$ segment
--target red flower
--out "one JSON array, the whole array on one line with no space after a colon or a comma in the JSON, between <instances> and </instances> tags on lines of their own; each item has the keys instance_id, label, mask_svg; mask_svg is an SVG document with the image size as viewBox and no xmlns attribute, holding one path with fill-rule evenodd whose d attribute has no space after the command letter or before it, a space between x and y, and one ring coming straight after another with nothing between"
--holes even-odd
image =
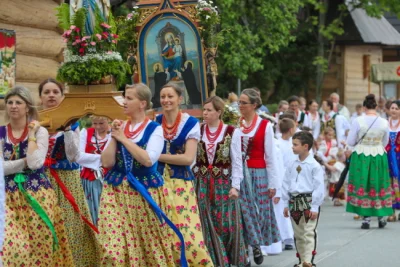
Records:
<instances>
[{"instance_id":1,"label":"red flower","mask_svg":"<svg viewBox=\"0 0 400 267\"><path fill-rule=\"evenodd\" d=\"M78 34L80 32L80 28L76 27L75 30Z\"/></svg>"},{"instance_id":2,"label":"red flower","mask_svg":"<svg viewBox=\"0 0 400 267\"><path fill-rule=\"evenodd\" d=\"M82 46L79 50L79 52L82 56L84 54L85 50L84 46L83 48Z\"/></svg>"}]
</instances>

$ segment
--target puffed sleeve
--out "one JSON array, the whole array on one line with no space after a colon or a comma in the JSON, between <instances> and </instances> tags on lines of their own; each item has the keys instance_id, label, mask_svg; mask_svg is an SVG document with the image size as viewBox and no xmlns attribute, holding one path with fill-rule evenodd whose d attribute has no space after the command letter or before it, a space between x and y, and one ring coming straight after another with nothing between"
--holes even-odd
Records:
<instances>
[{"instance_id":1,"label":"puffed sleeve","mask_svg":"<svg viewBox=\"0 0 400 267\"><path fill-rule=\"evenodd\" d=\"M355 146L357 142L358 137L358 133L360 129L360 126L358 122L358 119L355 119L352 124L347 138L347 142L346 143L350 146Z\"/></svg>"},{"instance_id":2,"label":"puffed sleeve","mask_svg":"<svg viewBox=\"0 0 400 267\"><path fill-rule=\"evenodd\" d=\"M312 170L313 184L312 200L311 207L311 211L314 212L319 212L319 208L323 203L325 195L324 182L324 176L322 167L318 165L315 165Z\"/></svg>"},{"instance_id":3,"label":"puffed sleeve","mask_svg":"<svg viewBox=\"0 0 400 267\"><path fill-rule=\"evenodd\" d=\"M389 140L389 134L390 136L389 129L388 121L384 119L381 119L385 125L384 126L386 130L385 129L385 133L382 139L382 144L384 147L388 144Z\"/></svg>"},{"instance_id":4,"label":"puffed sleeve","mask_svg":"<svg viewBox=\"0 0 400 267\"><path fill-rule=\"evenodd\" d=\"M49 135L47 129L40 127L37 132L36 135L36 141L38 148L38 149L34 151L31 155L27 153L27 165L29 169L34 170L41 168L43 165L48 151L49 141Z\"/></svg>"},{"instance_id":5,"label":"puffed sleeve","mask_svg":"<svg viewBox=\"0 0 400 267\"><path fill-rule=\"evenodd\" d=\"M79 127L73 131L72 130L64 132L65 154L66 152L67 159L71 162L76 162L76 161L79 157L79 150L80 136L79 131L80 133Z\"/></svg>"},{"instance_id":6,"label":"puffed sleeve","mask_svg":"<svg viewBox=\"0 0 400 267\"><path fill-rule=\"evenodd\" d=\"M158 126L151 135L148 142L146 149L146 151L148 154L153 165L154 164L158 161L158 160L162 152L164 145L164 138L162 128L161 126Z\"/></svg>"},{"instance_id":7,"label":"puffed sleeve","mask_svg":"<svg viewBox=\"0 0 400 267\"><path fill-rule=\"evenodd\" d=\"M310 128L312 128L312 122L307 114L305 114L304 119L303 125L306 126Z\"/></svg>"},{"instance_id":8,"label":"puffed sleeve","mask_svg":"<svg viewBox=\"0 0 400 267\"><path fill-rule=\"evenodd\" d=\"M6 200L5 199L5 185L4 174L3 165L3 161L0 157L0 251L2 251L3 243L5 235L5 217L6 219L5 204Z\"/></svg>"},{"instance_id":9,"label":"puffed sleeve","mask_svg":"<svg viewBox=\"0 0 400 267\"><path fill-rule=\"evenodd\" d=\"M243 179L243 166L241 150L241 135L240 130L236 129L233 134L230 149L230 154L232 162L232 187L233 187L240 191L240 185Z\"/></svg>"},{"instance_id":10,"label":"puffed sleeve","mask_svg":"<svg viewBox=\"0 0 400 267\"><path fill-rule=\"evenodd\" d=\"M83 128L80 132L79 156L79 157L76 162L81 166L95 170L99 170L101 166L101 155L99 154L86 153L87 134L87 130Z\"/></svg>"},{"instance_id":11,"label":"puffed sleeve","mask_svg":"<svg viewBox=\"0 0 400 267\"><path fill-rule=\"evenodd\" d=\"M277 148L276 143L275 145L276 140L274 137L274 135L272 123L268 123L265 133L265 140L264 145L265 157L267 165L267 171L269 188L271 188L280 189L281 185L281 182L278 175L279 168Z\"/></svg>"},{"instance_id":12,"label":"puffed sleeve","mask_svg":"<svg viewBox=\"0 0 400 267\"><path fill-rule=\"evenodd\" d=\"M196 123L196 124L189 132L186 137L186 141L188 139L196 139L198 142L200 139L200 135L201 137L200 131L200 127L199 123Z\"/></svg>"}]
</instances>

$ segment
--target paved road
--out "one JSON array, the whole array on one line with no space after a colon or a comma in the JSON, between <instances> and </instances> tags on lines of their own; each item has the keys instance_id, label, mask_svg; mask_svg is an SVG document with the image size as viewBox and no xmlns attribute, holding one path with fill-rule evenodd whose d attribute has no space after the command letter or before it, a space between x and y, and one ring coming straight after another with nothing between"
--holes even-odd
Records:
<instances>
[{"instance_id":1,"label":"paved road","mask_svg":"<svg viewBox=\"0 0 400 267\"><path fill-rule=\"evenodd\" d=\"M386 267L400 267L400 221L390 223L383 229L378 229L378 223L376 217L371 223L371 227L368 231L360 229L361 221L355 221L352 214L346 213L344 207L333 207L332 202L326 201L323 207L318 228L319 240L317 251L316 263L318 267ZM265 257L262 267L292 267L296 262L295 251L285 251L279 255ZM258 266L253 263L252 266Z\"/></svg>"}]
</instances>

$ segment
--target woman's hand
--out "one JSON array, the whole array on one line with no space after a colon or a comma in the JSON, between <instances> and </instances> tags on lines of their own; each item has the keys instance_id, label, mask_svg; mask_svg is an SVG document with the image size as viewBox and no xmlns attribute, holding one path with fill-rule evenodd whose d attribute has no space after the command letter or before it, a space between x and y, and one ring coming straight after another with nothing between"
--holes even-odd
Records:
<instances>
[{"instance_id":1,"label":"woman's hand","mask_svg":"<svg viewBox=\"0 0 400 267\"><path fill-rule=\"evenodd\" d=\"M229 198L233 200L234 200L238 199L239 195L239 193L237 189L235 188L231 188L229 192Z\"/></svg>"},{"instance_id":2,"label":"woman's hand","mask_svg":"<svg viewBox=\"0 0 400 267\"><path fill-rule=\"evenodd\" d=\"M29 130L29 135L31 136L35 136L35 135L40 127L40 123L38 121L34 120L30 122L28 126Z\"/></svg>"},{"instance_id":3,"label":"woman's hand","mask_svg":"<svg viewBox=\"0 0 400 267\"><path fill-rule=\"evenodd\" d=\"M123 133L122 126L123 121L117 119L113 121L111 125L112 128L111 135L113 138L120 142L124 139L126 138L125 134Z\"/></svg>"}]
</instances>

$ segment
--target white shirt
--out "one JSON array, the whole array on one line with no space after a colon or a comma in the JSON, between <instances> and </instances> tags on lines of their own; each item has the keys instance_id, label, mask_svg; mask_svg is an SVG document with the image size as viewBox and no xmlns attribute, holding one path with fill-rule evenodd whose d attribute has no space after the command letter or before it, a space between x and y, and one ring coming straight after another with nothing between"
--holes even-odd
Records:
<instances>
[{"instance_id":1,"label":"white shirt","mask_svg":"<svg viewBox=\"0 0 400 267\"><path fill-rule=\"evenodd\" d=\"M329 178L329 182L332 183L337 183L339 181L340 177L341 174L345 167L345 164L339 161L336 161L333 166L336 170L336 171L331 172Z\"/></svg>"},{"instance_id":2,"label":"white shirt","mask_svg":"<svg viewBox=\"0 0 400 267\"><path fill-rule=\"evenodd\" d=\"M297 119L298 122L300 122L302 114L304 113L304 120L302 125L307 127L312 128L312 124L310 120L308 115L305 112L299 111Z\"/></svg>"},{"instance_id":3,"label":"white shirt","mask_svg":"<svg viewBox=\"0 0 400 267\"><path fill-rule=\"evenodd\" d=\"M77 161L78 164L84 167L89 168L95 170L99 170L101 166L101 155L99 154L86 153L87 137L87 129L82 129L80 132L80 143L79 147L80 153L79 159ZM107 134L105 138L102 140L98 140L98 143L102 143L107 142L108 144L108 140L111 138L111 134ZM93 136L91 140L92 143L95 143L96 141L95 137Z\"/></svg>"},{"instance_id":4,"label":"white shirt","mask_svg":"<svg viewBox=\"0 0 400 267\"><path fill-rule=\"evenodd\" d=\"M329 117L327 121L325 117L326 116L322 116L322 120L321 118L322 123L326 123L328 121L332 118L333 118L335 114L336 114L335 120L335 124L336 132L335 131L337 143L339 148L340 148L344 145L341 144L341 141L345 141L346 139L346 133L345 135L346 129L346 124L345 120L346 120L344 116L334 113L336 112L332 111L328 114Z\"/></svg>"},{"instance_id":5,"label":"white shirt","mask_svg":"<svg viewBox=\"0 0 400 267\"><path fill-rule=\"evenodd\" d=\"M315 141L316 140L317 140L320 134L321 123L321 119L319 113L317 112L315 117L313 120L313 115L309 112L308 116L309 120L311 123L312 127L309 127L312 129L312 133Z\"/></svg>"},{"instance_id":6,"label":"white shirt","mask_svg":"<svg viewBox=\"0 0 400 267\"><path fill-rule=\"evenodd\" d=\"M243 169L241 149L241 134L239 129L236 129L233 133L230 148L230 154L232 165L232 178L231 176L232 183L232 187L233 187L240 191L240 184L243 179ZM203 133L202 140L205 144L207 154L209 163L214 161L215 154L217 145L217 143L221 142L224 136L225 130L226 132L227 125L224 124L221 133L215 141L214 143L215 145L209 150L212 152L211 155L207 152L209 148L207 144L210 144L206 134ZM215 132L218 127L210 127L210 132Z\"/></svg>"},{"instance_id":7,"label":"white shirt","mask_svg":"<svg viewBox=\"0 0 400 267\"><path fill-rule=\"evenodd\" d=\"M309 155L304 161L300 161L298 157L287 169L283 180L282 191L282 197L285 207L288 207L288 203L290 198L290 194L312 193L311 212L318 212L319 208L322 204L324 199L325 190L324 185L324 177L323 170L320 164L314 159L312 155ZM299 165L301 169L299 173L297 170Z\"/></svg>"},{"instance_id":8,"label":"white shirt","mask_svg":"<svg viewBox=\"0 0 400 267\"><path fill-rule=\"evenodd\" d=\"M164 145L164 139L163 132L161 126L157 126L151 135L149 139L145 149L148 154L152 164L155 164L158 160L162 152ZM145 131L147 127L151 121L149 120L146 126L140 133L140 134L133 139L128 139L131 141L135 143L139 142L142 138ZM141 123L136 123L133 128L131 124L129 127L130 127L130 131L133 131L140 127ZM105 147L105 149L106 149L112 139L113 138L110 138L107 143ZM126 125L125 121L124 124L122 128L122 130L124 130Z\"/></svg>"},{"instance_id":9,"label":"white shirt","mask_svg":"<svg viewBox=\"0 0 400 267\"><path fill-rule=\"evenodd\" d=\"M183 50L181 46L182 45L175 45L173 49L174 53L175 53L174 56L175 57L180 57L182 56L182 52Z\"/></svg>"},{"instance_id":10,"label":"white shirt","mask_svg":"<svg viewBox=\"0 0 400 267\"><path fill-rule=\"evenodd\" d=\"M265 132L264 148L265 154L265 158L267 166L266 168L268 175L269 188L281 189L281 182L279 178L279 162L278 164L279 159L277 150L277 146L275 144L276 141L274 137L273 127L272 123L268 122ZM247 134L241 133L242 136L253 137L258 129L262 119L258 117L256 125L252 131ZM248 126L250 125L245 125Z\"/></svg>"},{"instance_id":11,"label":"white shirt","mask_svg":"<svg viewBox=\"0 0 400 267\"><path fill-rule=\"evenodd\" d=\"M291 163L292 162L297 159L297 154L296 156L293 152L292 146L293 148L292 139L291 137L289 140L285 140L281 138L277 140L278 147L280 148L281 153L284 160L284 167L283 171L280 171L284 174L286 170L286 169Z\"/></svg>"}]
</instances>

